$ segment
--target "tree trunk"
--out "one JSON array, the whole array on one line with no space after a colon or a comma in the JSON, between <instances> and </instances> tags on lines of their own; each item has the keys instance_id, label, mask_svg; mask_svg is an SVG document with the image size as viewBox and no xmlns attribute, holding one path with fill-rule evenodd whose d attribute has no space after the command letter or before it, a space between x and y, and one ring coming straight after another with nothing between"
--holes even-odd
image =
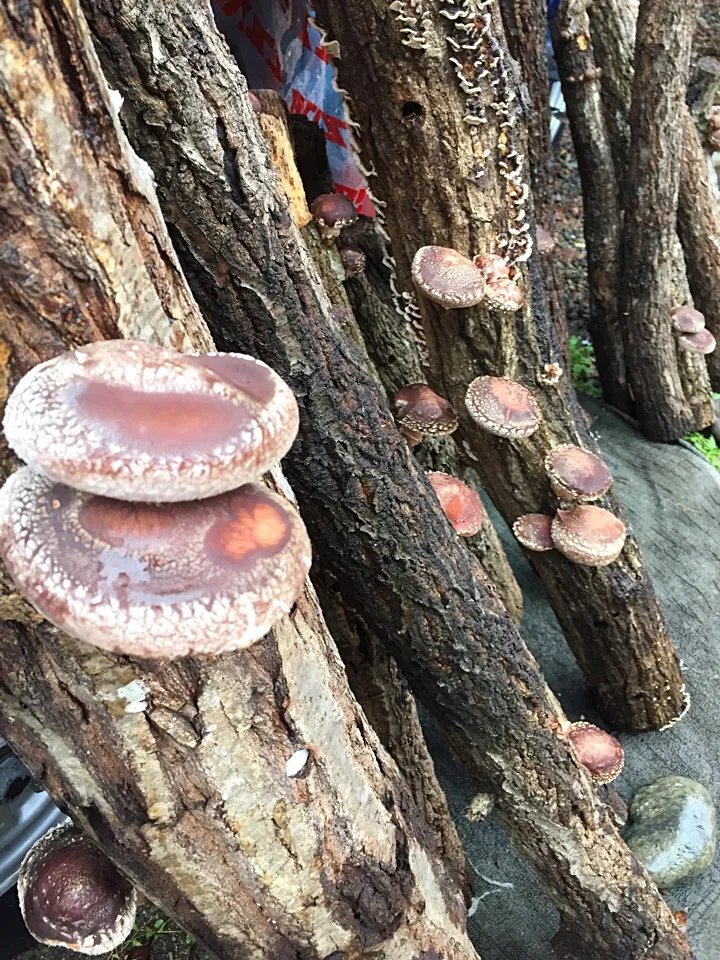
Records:
<instances>
[{"instance_id":1,"label":"tree trunk","mask_svg":"<svg viewBox=\"0 0 720 960\"><path fill-rule=\"evenodd\" d=\"M485 160L488 183L481 191L465 176L487 149L494 155L498 142L494 124L471 125L462 121L468 110L444 53L447 33L455 22L428 12L429 49L422 53L402 45L401 23L383 15L374 0L360 0L349 10L331 0L316 3L323 24L331 27L344 52L339 64L339 83L353 95L370 160L377 171L378 194L387 204L387 221L404 290L411 290L409 263L419 247L432 242L472 254L488 249L508 229L500 177L495 164ZM470 462L507 523L528 512L554 511L543 458L553 446L570 442L595 450L595 445L566 374L557 383L547 383L545 365L559 361L557 341L545 310L541 282L536 268L521 276L527 301L522 313L489 316L483 307L445 312L423 298L421 306L434 366L431 383L460 413L459 449L474 454ZM615 727L637 730L659 728L679 717L684 705L683 683L674 648L668 635L636 540L630 535L620 560L608 567L593 569L573 564L555 552L530 554L569 644L594 691L601 711ZM530 439L513 442L492 436L472 421L464 408L468 382L482 372L519 379L533 391L542 413L541 427ZM403 117L403 104L419 104L420 112ZM605 502L615 513L623 510L612 496ZM380 115L370 107L380 97L385 105ZM502 30L495 16L492 29Z\"/></svg>"},{"instance_id":2,"label":"tree trunk","mask_svg":"<svg viewBox=\"0 0 720 960\"><path fill-rule=\"evenodd\" d=\"M338 337L299 236L275 194L266 159L256 148L242 80L206 16L187 0L168 12L164 5L92 0L91 9L107 67L116 83L123 77L127 121L136 145L153 164L165 209L174 217L173 231L209 320L224 345L241 345L268 360L292 383L301 407L301 436L286 463L298 491L316 549L336 577L344 598L384 643L422 700L442 721L456 751L477 783L492 782L504 822L516 845L536 866L587 960L658 960L688 956L671 916L643 869L620 840L585 774L568 751L539 670L501 605L489 593L480 567L453 534L406 445L393 426L389 411L354 345ZM189 70L167 72L174 49L189 51ZM220 255L234 264L218 284L217 259ZM235 233L224 227L229 221L243 227ZM192 44L177 25L192 29ZM229 181L223 160L232 157Z\"/></svg>"},{"instance_id":3,"label":"tree trunk","mask_svg":"<svg viewBox=\"0 0 720 960\"><path fill-rule=\"evenodd\" d=\"M524 118L527 125L527 142L531 184L538 224L553 235L555 223L555 207L551 189L553 161L550 132L549 79L546 43L547 27L547 0L500 0L500 6L510 54L519 65L522 79L527 89L527 98L522 98ZM562 269L557 256L549 255L541 260L548 314L555 327L565 370L569 369L569 338L564 302Z\"/></svg>"},{"instance_id":4,"label":"tree trunk","mask_svg":"<svg viewBox=\"0 0 720 960\"><path fill-rule=\"evenodd\" d=\"M587 254L590 301L590 329L598 372L606 400L618 409L629 413L632 409L624 355L622 327L617 309L617 288L620 259L621 214L617 180L612 152L613 139L608 136L600 93L599 76L589 35L588 15L585 7L570 0L562 0L553 32L553 39L582 187L584 232Z\"/></svg>"},{"instance_id":5,"label":"tree trunk","mask_svg":"<svg viewBox=\"0 0 720 960\"><path fill-rule=\"evenodd\" d=\"M456 878L446 869L397 769L378 742L348 688L343 668L309 586L293 611L262 642L237 654L167 663L113 656L68 638L40 619L4 575L0 576L0 731L54 796L143 892L223 960L307 960L372 953L387 960L445 957L472 960L476 955L464 931L464 906ZM80 342L123 334L192 349L212 349L212 341L181 274L158 208L149 171L129 150L109 108L111 102L81 16L73 3L49 0L42 4L6 5L0 13L0 167L4 187L0 199L4 262L14 268L0 277L1 350L5 364L5 392L30 366ZM309 751L299 776L289 777L285 764L299 750ZM274 479L292 496L278 469ZM5 451L1 470L6 476L10 459Z\"/></svg>"}]
</instances>

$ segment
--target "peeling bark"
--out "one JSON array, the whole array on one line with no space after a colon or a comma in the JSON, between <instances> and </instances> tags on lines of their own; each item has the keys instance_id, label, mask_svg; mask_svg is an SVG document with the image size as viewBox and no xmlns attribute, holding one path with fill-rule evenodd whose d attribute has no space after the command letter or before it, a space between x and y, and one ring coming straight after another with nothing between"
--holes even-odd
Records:
<instances>
[{"instance_id":1,"label":"peeling bark","mask_svg":"<svg viewBox=\"0 0 720 960\"><path fill-rule=\"evenodd\" d=\"M353 95L357 116L365 133L368 158L377 171L377 191L384 201L402 290L412 291L409 265L418 247L432 242L472 254L489 249L499 233L507 229L504 182L493 159L498 143L495 123L476 126L462 122L467 108L446 55L448 20L436 13L428 14L429 51L422 53L403 46L400 25L371 0L358 0L349 11L333 0L316 3L323 25L330 26L344 53L339 63L339 83ZM433 364L430 382L460 413L459 445L508 524L526 512L553 512L555 508L543 463L549 449L566 442L596 448L566 373L555 385L544 381L544 364L560 361L558 344L544 307L544 295L536 264L531 259L529 272L520 265L526 305L516 316L490 314L481 307L446 312L422 297L421 308ZM592 569L570 563L555 552L528 554L543 583L570 646L596 696L600 709L615 727L635 730L659 728L679 717L684 703L682 675L636 540L630 535L620 559L609 567ZM480 428L465 411L465 392L470 381L482 372L517 379L534 392L542 413L541 426L531 438L515 442L495 437ZM481 190L468 176L488 149L491 159L483 161L486 180ZM409 102L420 104L421 113L403 120L402 105ZM604 505L624 517L620 503L611 495ZM379 115L371 106L381 96L386 107ZM502 26L494 15L493 30L502 39Z\"/></svg>"},{"instance_id":2,"label":"peeling bark","mask_svg":"<svg viewBox=\"0 0 720 960\"><path fill-rule=\"evenodd\" d=\"M162 201L173 222L174 237L210 323L224 344L240 344L270 361L293 385L301 406L300 438L286 463L317 550L336 577L343 595L393 655L421 699L441 718L454 747L477 783L492 782L506 827L518 847L537 867L569 930L586 946L585 960L660 960L688 956L669 912L644 871L619 838L584 771L578 767L558 733L558 718L536 664L502 608L492 597L478 563L458 543L392 421L386 405L353 343L339 338L329 319L329 307L261 152L257 150L240 76L203 12L180 3L169 15L164 5L94 0L89 4L107 68L123 80L132 139L156 169ZM178 49L178 24L191 25L190 63L168 83L169 51ZM225 286L216 283L215 264L219 255L234 261ZM263 219L249 216L259 202L269 212ZM191 158L188 144L203 144L203 156ZM233 162L228 180L223 162L226 150ZM145 123L152 102L154 124Z\"/></svg>"},{"instance_id":3,"label":"peeling bark","mask_svg":"<svg viewBox=\"0 0 720 960\"><path fill-rule=\"evenodd\" d=\"M345 674L311 586L272 632L249 650L227 656L154 663L109 655L64 636L34 613L3 573L0 584L0 731L51 793L142 891L222 960L315 960L368 953L390 960L438 957L467 960L477 957L465 934L465 909L456 879L445 867L395 765L383 750L348 688ZM109 110L110 101L81 16L72 0L47 0L42 4L6 4L0 12L0 166L4 187L0 195L4 258L15 270L0 277L0 308L5 390L30 366L80 342L119 335L156 340L183 349L211 349L212 341L181 274L159 211L150 174L130 153ZM287 776L286 763L299 748L308 750L307 764L296 778ZM287 497L293 496L278 469L273 478Z\"/></svg>"}]
</instances>

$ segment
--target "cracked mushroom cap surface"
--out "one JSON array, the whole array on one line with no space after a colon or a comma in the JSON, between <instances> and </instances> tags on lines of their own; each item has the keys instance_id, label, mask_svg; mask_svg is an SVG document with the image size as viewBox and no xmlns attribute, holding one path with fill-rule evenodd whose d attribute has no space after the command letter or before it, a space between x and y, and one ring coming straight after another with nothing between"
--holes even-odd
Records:
<instances>
[{"instance_id":1,"label":"cracked mushroom cap surface","mask_svg":"<svg viewBox=\"0 0 720 960\"><path fill-rule=\"evenodd\" d=\"M571 501L592 501L601 498L611 487L613 479L608 467L598 455L573 444L564 444L550 451L545 461L545 466L553 491L560 500Z\"/></svg>"},{"instance_id":2,"label":"cracked mushroom cap surface","mask_svg":"<svg viewBox=\"0 0 720 960\"><path fill-rule=\"evenodd\" d=\"M352 224L358 219L358 215L352 202L342 194L333 193L318 195L313 201L310 208L314 220L323 227L338 229Z\"/></svg>"},{"instance_id":3,"label":"cracked mushroom cap surface","mask_svg":"<svg viewBox=\"0 0 720 960\"><path fill-rule=\"evenodd\" d=\"M624 751L617 739L610 734L594 725L586 722L575 722L571 726L566 738L571 744L579 761L588 771L596 783L611 783L621 772L624 765Z\"/></svg>"},{"instance_id":4,"label":"cracked mushroom cap surface","mask_svg":"<svg viewBox=\"0 0 720 960\"><path fill-rule=\"evenodd\" d=\"M672 309L671 314L673 318L673 327L678 333L687 334L697 333L703 330L706 324L704 314L692 307L688 306L680 306Z\"/></svg>"},{"instance_id":5,"label":"cracked mushroom cap surface","mask_svg":"<svg viewBox=\"0 0 720 960\"><path fill-rule=\"evenodd\" d=\"M510 268L504 258L495 254L479 254L474 258L473 262L480 270L488 283L501 279L509 278L510 274Z\"/></svg>"},{"instance_id":6,"label":"cracked mushroom cap surface","mask_svg":"<svg viewBox=\"0 0 720 960\"><path fill-rule=\"evenodd\" d=\"M401 429L417 436L431 435L435 436L451 434L458 428L458 417L448 401L436 394L427 384L418 383L408 385L400 389L393 399L393 407L396 421Z\"/></svg>"},{"instance_id":7,"label":"cracked mushroom cap surface","mask_svg":"<svg viewBox=\"0 0 720 960\"><path fill-rule=\"evenodd\" d=\"M562 509L558 510L552 524L552 537L554 545L562 554L575 563L596 567L608 565L618 558L624 546L627 531L624 523L609 511L591 504L583 504L566 510Z\"/></svg>"},{"instance_id":8,"label":"cracked mushroom cap surface","mask_svg":"<svg viewBox=\"0 0 720 960\"><path fill-rule=\"evenodd\" d=\"M260 484L250 484L216 497L180 503L148 504L116 500L77 491L25 467L12 474L0 492L0 553L12 578L34 606L50 621L78 639L116 653L147 658L175 658L198 654L216 654L249 646L261 638L290 609L301 592L311 561L311 547L298 510Z\"/></svg>"},{"instance_id":9,"label":"cracked mushroom cap surface","mask_svg":"<svg viewBox=\"0 0 720 960\"><path fill-rule=\"evenodd\" d=\"M39 943L66 948L88 955L100 955L115 949L131 934L136 912L136 894L134 889L100 850L71 823L50 830L30 850L23 861L17 883L20 909L28 931Z\"/></svg>"},{"instance_id":10,"label":"cracked mushroom cap surface","mask_svg":"<svg viewBox=\"0 0 720 960\"><path fill-rule=\"evenodd\" d=\"M501 278L487 283L485 294L484 303L488 308L499 311L514 313L522 307L524 300L522 291L515 281L508 278Z\"/></svg>"},{"instance_id":11,"label":"cracked mushroom cap surface","mask_svg":"<svg viewBox=\"0 0 720 960\"><path fill-rule=\"evenodd\" d=\"M513 532L517 540L530 551L545 552L554 549L551 533L552 517L544 514L533 513L521 516L513 524Z\"/></svg>"},{"instance_id":12,"label":"cracked mushroom cap surface","mask_svg":"<svg viewBox=\"0 0 720 960\"><path fill-rule=\"evenodd\" d=\"M702 329L695 333L679 334L678 339L680 347L690 352L704 355L708 355L714 352L716 348L716 341L712 333L706 329Z\"/></svg>"},{"instance_id":13,"label":"cracked mushroom cap surface","mask_svg":"<svg viewBox=\"0 0 720 960\"><path fill-rule=\"evenodd\" d=\"M471 537L480 531L486 516L482 502L477 492L460 480L448 474L431 470L427 476L437 496L443 511L459 536Z\"/></svg>"},{"instance_id":14,"label":"cracked mushroom cap surface","mask_svg":"<svg viewBox=\"0 0 720 960\"><path fill-rule=\"evenodd\" d=\"M540 413L536 402L530 391L516 381L490 376L481 376L472 381L466 393L466 406L471 416L478 424L489 432L505 438L516 439L527 437L534 433L540 423Z\"/></svg>"},{"instance_id":15,"label":"cracked mushroom cap surface","mask_svg":"<svg viewBox=\"0 0 720 960\"><path fill-rule=\"evenodd\" d=\"M22 378L8 400L3 424L8 443L22 460L55 480L85 491L126 500L173 502L212 496L258 478L285 455L295 438L299 420L297 403L288 385L264 363L241 354L207 354L188 356L144 342L117 340L90 344L37 365Z\"/></svg>"},{"instance_id":16,"label":"cracked mushroom cap surface","mask_svg":"<svg viewBox=\"0 0 720 960\"><path fill-rule=\"evenodd\" d=\"M418 250L412 261L412 278L416 288L429 299L449 309L466 308L480 303L485 295L486 283L483 274L472 260L455 250L437 246L425 246Z\"/></svg>"}]
</instances>

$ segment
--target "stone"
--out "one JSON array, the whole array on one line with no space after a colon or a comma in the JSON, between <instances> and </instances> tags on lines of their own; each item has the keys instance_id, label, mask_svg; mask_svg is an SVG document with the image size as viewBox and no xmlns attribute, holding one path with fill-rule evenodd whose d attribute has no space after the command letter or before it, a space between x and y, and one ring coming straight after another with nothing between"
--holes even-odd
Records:
<instances>
[{"instance_id":1,"label":"stone","mask_svg":"<svg viewBox=\"0 0 720 960\"><path fill-rule=\"evenodd\" d=\"M695 781L679 776L668 776L656 780L639 789L630 804L630 824L625 833L625 839L628 845L645 866L660 889L667 889L685 878L697 876L707 869L713 859L716 846L716 815L711 796L705 787Z\"/></svg>"}]
</instances>

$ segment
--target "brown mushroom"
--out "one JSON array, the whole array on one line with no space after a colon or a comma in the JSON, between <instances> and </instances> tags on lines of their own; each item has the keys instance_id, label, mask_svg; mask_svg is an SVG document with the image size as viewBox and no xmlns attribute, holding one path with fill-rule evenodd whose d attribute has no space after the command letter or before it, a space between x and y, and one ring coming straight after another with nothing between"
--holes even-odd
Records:
<instances>
[{"instance_id":1,"label":"brown mushroom","mask_svg":"<svg viewBox=\"0 0 720 960\"><path fill-rule=\"evenodd\" d=\"M521 288L512 280L505 277L497 280L489 282L486 287L484 302L488 309L514 313L522 307L524 298Z\"/></svg>"},{"instance_id":2,"label":"brown mushroom","mask_svg":"<svg viewBox=\"0 0 720 960\"><path fill-rule=\"evenodd\" d=\"M443 511L459 536L470 537L479 532L486 517L485 511L480 498L476 491L460 480L446 473L431 471L426 474L437 496Z\"/></svg>"},{"instance_id":3,"label":"brown mushroom","mask_svg":"<svg viewBox=\"0 0 720 960\"><path fill-rule=\"evenodd\" d=\"M605 495L612 485L613 478L606 464L594 453L572 444L566 444L554 448L545 459L545 468L548 474L553 491L561 501L594 501Z\"/></svg>"},{"instance_id":4,"label":"brown mushroom","mask_svg":"<svg viewBox=\"0 0 720 960\"><path fill-rule=\"evenodd\" d=\"M349 246L341 248L340 255L341 261L343 265L346 279L361 275L365 272L366 264L366 257L363 251L356 247Z\"/></svg>"},{"instance_id":5,"label":"brown mushroom","mask_svg":"<svg viewBox=\"0 0 720 960\"><path fill-rule=\"evenodd\" d=\"M680 306L672 309L671 314L675 331L682 334L693 334L702 331L705 327L705 317L700 311L688 306Z\"/></svg>"},{"instance_id":6,"label":"brown mushroom","mask_svg":"<svg viewBox=\"0 0 720 960\"><path fill-rule=\"evenodd\" d=\"M100 955L115 949L132 933L136 910L136 895L134 889L100 850L71 823L50 830L31 848L22 863L17 883L20 909L29 933L40 943L65 948L88 955Z\"/></svg>"},{"instance_id":7,"label":"brown mushroom","mask_svg":"<svg viewBox=\"0 0 720 960\"><path fill-rule=\"evenodd\" d=\"M713 353L716 348L716 341L712 333L708 329L703 329L695 333L679 334L678 339L679 346L689 352L705 355Z\"/></svg>"},{"instance_id":8,"label":"brown mushroom","mask_svg":"<svg viewBox=\"0 0 720 960\"><path fill-rule=\"evenodd\" d=\"M605 784L612 782L622 771L624 763L624 752L620 743L610 734L587 722L576 722L571 725L566 737L573 748L578 760L588 771L595 782Z\"/></svg>"},{"instance_id":9,"label":"brown mushroom","mask_svg":"<svg viewBox=\"0 0 720 960\"><path fill-rule=\"evenodd\" d=\"M70 489L26 467L11 475L0 492L0 553L12 578L38 610L56 625L81 640L118 653L146 658L174 658L203 653L219 653L246 647L264 636L277 620L289 611L300 593L311 562L310 541L296 509L263 486L253 483L209 499L179 503L148 504L108 499Z\"/></svg>"},{"instance_id":10,"label":"brown mushroom","mask_svg":"<svg viewBox=\"0 0 720 960\"><path fill-rule=\"evenodd\" d=\"M452 249L436 246L426 246L419 249L413 258L412 267L412 278L415 285L427 298L449 309L466 308L480 303L485 293L485 279L482 273L469 258Z\"/></svg>"},{"instance_id":11,"label":"brown mushroom","mask_svg":"<svg viewBox=\"0 0 720 960\"><path fill-rule=\"evenodd\" d=\"M596 567L608 565L616 560L622 551L626 537L626 528L624 523L607 510L590 504L583 504L567 510L562 509L558 510L552 524L552 537L554 545L562 554L575 563Z\"/></svg>"},{"instance_id":12,"label":"brown mushroom","mask_svg":"<svg viewBox=\"0 0 720 960\"><path fill-rule=\"evenodd\" d=\"M553 252L556 246L555 241L551 234L542 227L538 225L536 227L536 243L538 255L542 258L550 256Z\"/></svg>"},{"instance_id":13,"label":"brown mushroom","mask_svg":"<svg viewBox=\"0 0 720 960\"><path fill-rule=\"evenodd\" d=\"M208 354L190 357L148 343L129 341L104 341L76 349L32 368L20 381L8 401L3 425L8 443L22 460L56 480L85 491L126 500L169 502L212 496L257 479L286 454L298 431L298 407L291 390L277 374L260 361L238 354Z\"/></svg>"},{"instance_id":14,"label":"brown mushroom","mask_svg":"<svg viewBox=\"0 0 720 960\"><path fill-rule=\"evenodd\" d=\"M520 516L513 524L513 532L517 540L527 549L533 551L542 552L551 551L554 547L551 535L552 517L544 514L533 513Z\"/></svg>"},{"instance_id":15,"label":"brown mushroom","mask_svg":"<svg viewBox=\"0 0 720 960\"><path fill-rule=\"evenodd\" d=\"M507 438L516 439L527 437L534 433L540 423L540 414L535 399L527 389L517 382L502 378L489 376L481 376L472 381L466 393L466 406L473 419L483 428L496 435Z\"/></svg>"},{"instance_id":16,"label":"brown mushroom","mask_svg":"<svg viewBox=\"0 0 720 960\"><path fill-rule=\"evenodd\" d=\"M313 218L318 225L321 235L325 239L332 239L339 236L341 229L357 221L358 215L352 202L346 197L340 194L321 194L314 199L310 208Z\"/></svg>"},{"instance_id":17,"label":"brown mushroom","mask_svg":"<svg viewBox=\"0 0 720 960\"><path fill-rule=\"evenodd\" d=\"M425 435L436 436L452 434L458 428L458 419L456 413L448 402L437 394L428 385L419 383L408 385L397 392L393 400L395 419L401 431L411 445L419 443Z\"/></svg>"},{"instance_id":18,"label":"brown mushroom","mask_svg":"<svg viewBox=\"0 0 720 960\"><path fill-rule=\"evenodd\" d=\"M480 254L475 257L473 261L476 267L482 272L485 279L488 283L507 278L510 276L510 268L506 261L500 256L493 254Z\"/></svg>"}]
</instances>

